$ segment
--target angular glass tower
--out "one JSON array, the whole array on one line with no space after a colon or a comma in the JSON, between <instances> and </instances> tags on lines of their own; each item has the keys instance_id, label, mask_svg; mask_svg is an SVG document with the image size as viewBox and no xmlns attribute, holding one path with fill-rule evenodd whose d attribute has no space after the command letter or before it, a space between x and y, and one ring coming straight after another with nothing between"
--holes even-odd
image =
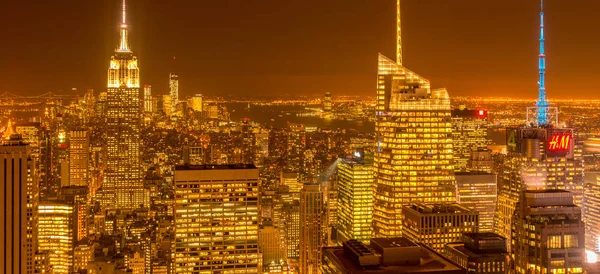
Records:
<instances>
[{"instance_id":1,"label":"angular glass tower","mask_svg":"<svg viewBox=\"0 0 600 274\"><path fill-rule=\"evenodd\" d=\"M375 237L396 237L402 234L402 206L415 202L438 203L455 201L455 182L452 162L453 154L452 141L451 108L449 96L445 89L431 90L429 81L402 66L401 59L400 1L398 1L398 58L396 62L380 54L378 61L376 121L376 139L377 143L374 170L376 184L373 213L373 231Z\"/></svg>"}]
</instances>

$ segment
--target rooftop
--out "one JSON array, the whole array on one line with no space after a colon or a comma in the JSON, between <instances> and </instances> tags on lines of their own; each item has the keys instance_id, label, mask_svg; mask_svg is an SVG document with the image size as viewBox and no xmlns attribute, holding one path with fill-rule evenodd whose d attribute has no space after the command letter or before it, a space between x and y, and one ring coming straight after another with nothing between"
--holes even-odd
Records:
<instances>
[{"instance_id":1,"label":"rooftop","mask_svg":"<svg viewBox=\"0 0 600 274\"><path fill-rule=\"evenodd\" d=\"M398 247L403 247L416 246L418 245L409 240L405 238L372 238L371 241L376 244L383 248Z\"/></svg>"},{"instance_id":2,"label":"rooftop","mask_svg":"<svg viewBox=\"0 0 600 274\"><path fill-rule=\"evenodd\" d=\"M539 189L537 190L526 190L526 193L538 194L539 193L570 193L570 192L566 190L554 189Z\"/></svg>"},{"instance_id":3,"label":"rooftop","mask_svg":"<svg viewBox=\"0 0 600 274\"><path fill-rule=\"evenodd\" d=\"M448 213L452 214L469 213L476 213L475 211L467 208L463 206L456 203L440 204L434 204L416 203L403 207L406 209L412 210L421 213L429 214L438 213Z\"/></svg>"},{"instance_id":4,"label":"rooftop","mask_svg":"<svg viewBox=\"0 0 600 274\"><path fill-rule=\"evenodd\" d=\"M335 263L337 267L344 268L341 273L358 274L382 274L405 273L440 273L438 274L446 273L450 274L467 273L464 269L447 260L440 255L431 250L420 245L420 265L407 265L381 266L374 268L364 268L358 265L351 257L347 256L342 247L327 247L323 248L323 255Z\"/></svg>"},{"instance_id":5,"label":"rooftop","mask_svg":"<svg viewBox=\"0 0 600 274\"><path fill-rule=\"evenodd\" d=\"M451 116L453 117L472 118L476 118L483 119L487 118L487 110L481 109L465 109L467 108L462 109L458 108L460 109L453 109L451 112Z\"/></svg>"},{"instance_id":6,"label":"rooftop","mask_svg":"<svg viewBox=\"0 0 600 274\"><path fill-rule=\"evenodd\" d=\"M497 175L492 173L484 171L470 171L468 172L455 172L455 175L464 176L469 176L488 175Z\"/></svg>"},{"instance_id":7,"label":"rooftop","mask_svg":"<svg viewBox=\"0 0 600 274\"><path fill-rule=\"evenodd\" d=\"M184 165L177 165L175 166L175 170L218 170L237 169L256 169L256 166L252 164L241 164L219 165L191 165L188 164Z\"/></svg>"},{"instance_id":8,"label":"rooftop","mask_svg":"<svg viewBox=\"0 0 600 274\"><path fill-rule=\"evenodd\" d=\"M573 193L564 190L552 189L545 190L528 190L525 194L526 205L530 207L549 207L547 206L556 207L574 207L576 206L573 201Z\"/></svg>"},{"instance_id":9,"label":"rooftop","mask_svg":"<svg viewBox=\"0 0 600 274\"><path fill-rule=\"evenodd\" d=\"M482 232L480 233L463 233L463 235L473 239L476 240L505 240L505 238L497 234L489 232Z\"/></svg>"},{"instance_id":10,"label":"rooftop","mask_svg":"<svg viewBox=\"0 0 600 274\"><path fill-rule=\"evenodd\" d=\"M476 259L491 258L499 256L503 256L507 254L507 252L502 250L497 250L497 252L481 252L479 251L475 252L468 248L466 248L464 243L450 243L446 246L464 254L468 257L472 259Z\"/></svg>"}]
</instances>

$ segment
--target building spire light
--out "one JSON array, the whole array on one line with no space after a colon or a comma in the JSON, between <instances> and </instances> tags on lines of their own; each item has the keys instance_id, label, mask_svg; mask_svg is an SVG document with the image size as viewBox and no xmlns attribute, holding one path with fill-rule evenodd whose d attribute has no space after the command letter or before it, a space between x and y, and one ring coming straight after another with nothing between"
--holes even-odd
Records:
<instances>
[{"instance_id":1,"label":"building spire light","mask_svg":"<svg viewBox=\"0 0 600 274\"><path fill-rule=\"evenodd\" d=\"M122 24L126 26L126 0L122 0Z\"/></svg>"},{"instance_id":2,"label":"building spire light","mask_svg":"<svg viewBox=\"0 0 600 274\"><path fill-rule=\"evenodd\" d=\"M401 26L401 0L397 0L397 59L396 61L398 65L402 65L402 45Z\"/></svg>"},{"instance_id":3,"label":"building spire light","mask_svg":"<svg viewBox=\"0 0 600 274\"><path fill-rule=\"evenodd\" d=\"M116 52L131 52L128 41L128 32L126 20L126 0L122 0L122 22L120 28L120 40L119 47Z\"/></svg>"},{"instance_id":4,"label":"building spire light","mask_svg":"<svg viewBox=\"0 0 600 274\"><path fill-rule=\"evenodd\" d=\"M547 109L549 104L546 98L545 77L546 62L545 59L545 48L544 25L544 0L541 0L540 25L540 46L539 63L538 100L536 104L537 110L537 121L538 125L548 125L548 117Z\"/></svg>"}]
</instances>

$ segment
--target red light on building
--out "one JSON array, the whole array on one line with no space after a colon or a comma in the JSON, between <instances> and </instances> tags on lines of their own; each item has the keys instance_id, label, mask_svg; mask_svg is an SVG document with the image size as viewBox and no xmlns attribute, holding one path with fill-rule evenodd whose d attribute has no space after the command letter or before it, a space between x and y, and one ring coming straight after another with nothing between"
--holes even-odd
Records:
<instances>
[{"instance_id":1,"label":"red light on building","mask_svg":"<svg viewBox=\"0 0 600 274\"><path fill-rule=\"evenodd\" d=\"M549 138L548 145L548 150L551 151L567 151L570 149L570 145L571 141L572 138L570 134L554 134Z\"/></svg>"},{"instance_id":2,"label":"red light on building","mask_svg":"<svg viewBox=\"0 0 600 274\"><path fill-rule=\"evenodd\" d=\"M477 117L481 118L485 118L487 115L487 111L485 110L478 110L476 111Z\"/></svg>"}]
</instances>

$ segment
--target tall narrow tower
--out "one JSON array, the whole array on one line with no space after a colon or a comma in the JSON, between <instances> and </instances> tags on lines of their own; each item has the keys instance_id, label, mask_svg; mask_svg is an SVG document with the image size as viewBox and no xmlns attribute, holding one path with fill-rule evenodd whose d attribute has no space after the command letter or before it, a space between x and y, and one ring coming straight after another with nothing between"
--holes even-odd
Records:
<instances>
[{"instance_id":1,"label":"tall narrow tower","mask_svg":"<svg viewBox=\"0 0 600 274\"><path fill-rule=\"evenodd\" d=\"M152 105L153 105L152 98L152 86L150 85L145 85L144 88L144 112L148 113L152 113L153 110Z\"/></svg>"},{"instance_id":2,"label":"tall narrow tower","mask_svg":"<svg viewBox=\"0 0 600 274\"><path fill-rule=\"evenodd\" d=\"M18 135L14 135L0 145L0 181L2 186L0 190L1 204L0 209L3 213L0 217L0 225L3 229L0 234L0 273L34 273L34 255L37 249L38 234L37 219L39 194L36 175L37 171L35 161L31 156L31 147Z\"/></svg>"},{"instance_id":3,"label":"tall narrow tower","mask_svg":"<svg viewBox=\"0 0 600 274\"><path fill-rule=\"evenodd\" d=\"M300 243L299 247L300 253L300 273L306 273L315 274L320 272L322 261L322 248L325 244L324 229L325 225L324 202L324 194L319 185L306 184L301 191L300 196Z\"/></svg>"},{"instance_id":4,"label":"tall narrow tower","mask_svg":"<svg viewBox=\"0 0 600 274\"><path fill-rule=\"evenodd\" d=\"M140 133L140 119L141 115L140 94L140 83L138 61L130 48L128 38L128 26L126 20L126 4L123 0L122 5L123 10L120 28L120 44L111 58L108 73L107 112L107 164L105 175L106 179L103 185L103 196L102 203L106 208L134 209L146 203L140 163L140 148L141 144Z\"/></svg>"},{"instance_id":5,"label":"tall narrow tower","mask_svg":"<svg viewBox=\"0 0 600 274\"><path fill-rule=\"evenodd\" d=\"M537 126L546 127L553 124L556 125L558 121L558 111L556 107L550 107L548 100L547 102L545 80L546 66L545 45L544 18L544 0L540 0L540 35L539 40L540 44L538 62L539 73L538 90L538 100L536 103L535 107L529 107L527 110L527 121L529 124L533 124Z\"/></svg>"},{"instance_id":6,"label":"tall narrow tower","mask_svg":"<svg viewBox=\"0 0 600 274\"><path fill-rule=\"evenodd\" d=\"M540 77L538 85L540 86L538 91L539 95L538 101L536 105L538 108L538 114L537 119L539 125L545 125L548 123L546 109L549 105L546 99L545 82L545 48L544 25L544 2L545 1L541 0L540 23L540 43L539 66L539 71Z\"/></svg>"},{"instance_id":7,"label":"tall narrow tower","mask_svg":"<svg viewBox=\"0 0 600 274\"><path fill-rule=\"evenodd\" d=\"M519 207L524 205L524 193L528 191L550 191L565 190L573 193L571 200L578 206L582 205L583 194L584 168L583 158L576 139L577 136L573 128L558 127L558 109L549 105L546 100L545 81L544 20L544 0L541 0L540 27L540 42L539 69L540 76L539 87L539 98L535 106L527 108L527 125L520 127L506 129L507 143L507 154L503 157L501 182L498 186L498 208L496 212L495 228L497 233L508 238L515 235L514 229L519 226L514 224L516 214L520 211ZM519 242L509 241L508 248L510 252L528 252ZM517 272L526 272L531 265L525 263L527 270L517 264ZM542 268L542 272L552 273ZM538 261L546 261L546 259L538 259Z\"/></svg>"},{"instance_id":8,"label":"tall narrow tower","mask_svg":"<svg viewBox=\"0 0 600 274\"><path fill-rule=\"evenodd\" d=\"M400 1L397 0L397 60L394 61L380 54L378 61L376 120L376 136L377 146L375 156L374 173L376 185L373 203L373 231L376 237L397 237L402 235L403 205L416 202L435 203L451 202L455 200L455 181L452 163L453 154L452 143L451 108L448 94L445 89L431 90L429 81L406 68L402 64L401 20Z\"/></svg>"},{"instance_id":9,"label":"tall narrow tower","mask_svg":"<svg viewBox=\"0 0 600 274\"><path fill-rule=\"evenodd\" d=\"M176 116L177 114L177 105L179 101L179 85L178 74L171 71L170 76L170 80L169 84L170 88L171 106L170 104L171 112L171 116Z\"/></svg>"}]
</instances>

